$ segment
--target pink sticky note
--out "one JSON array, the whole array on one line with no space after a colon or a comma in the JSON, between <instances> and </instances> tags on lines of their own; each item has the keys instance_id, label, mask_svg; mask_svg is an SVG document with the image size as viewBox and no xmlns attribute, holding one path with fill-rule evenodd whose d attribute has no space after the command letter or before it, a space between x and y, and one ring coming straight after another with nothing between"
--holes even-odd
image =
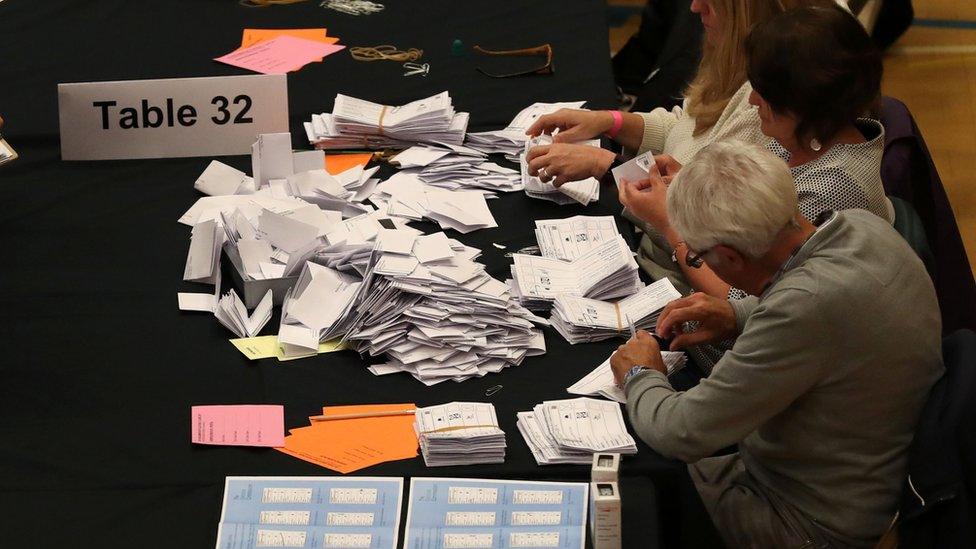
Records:
<instances>
[{"instance_id":1,"label":"pink sticky note","mask_svg":"<svg viewBox=\"0 0 976 549\"><path fill-rule=\"evenodd\" d=\"M346 47L341 45L331 44L284 35L245 48L241 48L231 53L215 59L216 61L265 74L281 74L299 69L309 63L317 61Z\"/></svg>"},{"instance_id":2,"label":"pink sticky note","mask_svg":"<svg viewBox=\"0 0 976 549\"><path fill-rule=\"evenodd\" d=\"M191 439L193 443L215 445L277 447L284 447L284 429L283 406L279 405L209 405L209 406L191 406Z\"/></svg>"}]
</instances>

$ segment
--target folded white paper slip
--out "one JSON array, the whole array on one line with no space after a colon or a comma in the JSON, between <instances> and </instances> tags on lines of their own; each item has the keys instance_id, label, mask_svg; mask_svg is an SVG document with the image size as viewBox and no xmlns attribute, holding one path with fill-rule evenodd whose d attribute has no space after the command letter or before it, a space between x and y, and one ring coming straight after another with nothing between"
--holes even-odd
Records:
<instances>
[{"instance_id":1,"label":"folded white paper slip","mask_svg":"<svg viewBox=\"0 0 976 549\"><path fill-rule=\"evenodd\" d=\"M245 306L233 288L218 301L214 313L218 321L240 338L253 337L258 334L271 318L273 306L271 289L267 292L253 312L249 315Z\"/></svg>"},{"instance_id":2,"label":"folded white paper slip","mask_svg":"<svg viewBox=\"0 0 976 549\"><path fill-rule=\"evenodd\" d=\"M18 158L18 154L9 144L6 140L0 138L0 165L10 162Z\"/></svg>"},{"instance_id":3,"label":"folded white paper slip","mask_svg":"<svg viewBox=\"0 0 976 549\"><path fill-rule=\"evenodd\" d=\"M504 432L499 428L494 406L490 403L464 402L454 402L446 404L416 409L414 428L417 434L426 466L464 465L482 463L504 463L506 445Z\"/></svg>"},{"instance_id":4,"label":"folded white paper slip","mask_svg":"<svg viewBox=\"0 0 976 549\"><path fill-rule=\"evenodd\" d=\"M572 394L601 396L620 403L626 403L626 396L624 390L616 384L609 358L604 362L566 390ZM661 355L669 376L683 368L687 362L687 355L683 352L662 351Z\"/></svg>"},{"instance_id":5,"label":"folded white paper slip","mask_svg":"<svg viewBox=\"0 0 976 549\"><path fill-rule=\"evenodd\" d=\"M611 172L618 188L622 181L635 182L647 179L650 173L659 174L652 152L648 151L631 159L628 161L612 169Z\"/></svg>"},{"instance_id":6,"label":"folded white paper slip","mask_svg":"<svg viewBox=\"0 0 976 549\"><path fill-rule=\"evenodd\" d=\"M224 234L215 221L211 220L194 225L191 234L191 241L186 261L183 279L187 281L206 283L213 283L220 266L220 252L224 239Z\"/></svg>"}]
</instances>

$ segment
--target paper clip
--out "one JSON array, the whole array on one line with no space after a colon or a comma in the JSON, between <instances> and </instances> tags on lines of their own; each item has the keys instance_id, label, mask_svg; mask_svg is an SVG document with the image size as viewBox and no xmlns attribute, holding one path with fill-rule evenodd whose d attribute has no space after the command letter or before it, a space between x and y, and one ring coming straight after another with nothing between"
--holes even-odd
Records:
<instances>
[{"instance_id":1,"label":"paper clip","mask_svg":"<svg viewBox=\"0 0 976 549\"><path fill-rule=\"evenodd\" d=\"M501 385L496 385L489 387L485 392L485 397L490 397L502 390L503 386Z\"/></svg>"},{"instance_id":2,"label":"paper clip","mask_svg":"<svg viewBox=\"0 0 976 549\"><path fill-rule=\"evenodd\" d=\"M408 76L421 75L425 77L428 75L431 66L427 63L422 64L416 63L408 62L404 64L404 68L407 69L403 76Z\"/></svg>"}]
</instances>

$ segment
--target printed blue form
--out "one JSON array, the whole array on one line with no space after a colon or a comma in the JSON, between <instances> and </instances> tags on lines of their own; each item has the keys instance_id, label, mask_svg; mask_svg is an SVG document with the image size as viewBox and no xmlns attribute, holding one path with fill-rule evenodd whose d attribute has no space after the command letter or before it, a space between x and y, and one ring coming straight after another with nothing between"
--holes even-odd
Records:
<instances>
[{"instance_id":1,"label":"printed blue form","mask_svg":"<svg viewBox=\"0 0 976 549\"><path fill-rule=\"evenodd\" d=\"M405 549L451 549L540 548L584 549L589 484L578 483L442 478L411 478L405 537Z\"/></svg>"},{"instance_id":2,"label":"printed blue form","mask_svg":"<svg viewBox=\"0 0 976 549\"><path fill-rule=\"evenodd\" d=\"M403 479L390 477L226 477L224 499L216 545L217 549L247 549L268 547L396 549L403 487Z\"/></svg>"}]
</instances>

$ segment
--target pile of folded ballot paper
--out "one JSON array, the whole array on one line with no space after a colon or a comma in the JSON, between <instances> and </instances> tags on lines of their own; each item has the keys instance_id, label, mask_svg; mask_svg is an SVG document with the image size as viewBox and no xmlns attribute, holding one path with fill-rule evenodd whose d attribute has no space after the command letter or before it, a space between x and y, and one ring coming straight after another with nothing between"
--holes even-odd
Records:
<instances>
[{"instance_id":1,"label":"pile of folded ballot paper","mask_svg":"<svg viewBox=\"0 0 976 549\"><path fill-rule=\"evenodd\" d=\"M592 462L592 454L600 452L627 454L637 454L636 442L628 432L618 403L610 401L587 398L566 399L566 400L547 401L535 406L531 412L518 412L517 426L539 465L567 463L588 464Z\"/></svg>"},{"instance_id":2,"label":"pile of folded ballot paper","mask_svg":"<svg viewBox=\"0 0 976 549\"><path fill-rule=\"evenodd\" d=\"M537 311L544 311L550 308L558 295L585 297L598 300L607 300L624 297L640 291L644 286L638 276L638 266L631 251L621 236L617 235L570 261L561 260L554 257L543 257L524 254L513 254L512 277L512 287L519 301L528 308Z\"/></svg>"},{"instance_id":3,"label":"pile of folded ballot paper","mask_svg":"<svg viewBox=\"0 0 976 549\"><path fill-rule=\"evenodd\" d=\"M334 103L333 112L313 115L310 122L304 123L308 141L318 149L372 149L405 148L417 143L436 143L448 145L461 145L464 139L469 117L468 113L455 111L450 95L446 91L436 95L399 106L388 106L338 94Z\"/></svg>"},{"instance_id":4,"label":"pile of folded ballot paper","mask_svg":"<svg viewBox=\"0 0 976 549\"><path fill-rule=\"evenodd\" d=\"M504 462L506 446L505 433L499 428L494 406L490 403L466 402L454 402L446 404L416 409L414 428L418 438L425 464L430 467Z\"/></svg>"},{"instance_id":5,"label":"pile of folded ballot paper","mask_svg":"<svg viewBox=\"0 0 976 549\"><path fill-rule=\"evenodd\" d=\"M558 295L555 299L550 320L554 328L568 341L572 344L597 341L623 336L630 337L630 329L653 330L656 325L658 317L668 303L681 297L668 278L663 278L634 294L616 302L609 302L568 295Z\"/></svg>"}]
</instances>

